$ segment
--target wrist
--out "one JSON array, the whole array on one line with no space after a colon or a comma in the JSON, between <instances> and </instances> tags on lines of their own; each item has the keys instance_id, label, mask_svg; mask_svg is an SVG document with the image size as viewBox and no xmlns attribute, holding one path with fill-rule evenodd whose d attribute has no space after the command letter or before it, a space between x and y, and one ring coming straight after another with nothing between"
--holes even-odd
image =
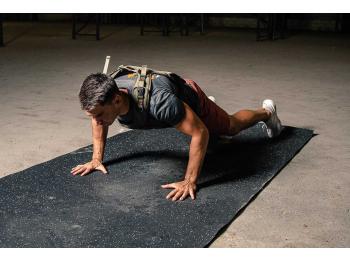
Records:
<instances>
[{"instance_id":1,"label":"wrist","mask_svg":"<svg viewBox=\"0 0 350 262\"><path fill-rule=\"evenodd\" d=\"M102 160L98 158L94 158L91 160L91 164L92 163L94 167L96 167L102 164Z\"/></svg>"},{"instance_id":2,"label":"wrist","mask_svg":"<svg viewBox=\"0 0 350 262\"><path fill-rule=\"evenodd\" d=\"M102 162L102 157L100 156L95 156L97 157L93 156L92 159L92 160L96 160Z\"/></svg>"},{"instance_id":3,"label":"wrist","mask_svg":"<svg viewBox=\"0 0 350 262\"><path fill-rule=\"evenodd\" d=\"M185 176L185 179L184 179L187 183L196 184L197 178L192 176Z\"/></svg>"}]
</instances>

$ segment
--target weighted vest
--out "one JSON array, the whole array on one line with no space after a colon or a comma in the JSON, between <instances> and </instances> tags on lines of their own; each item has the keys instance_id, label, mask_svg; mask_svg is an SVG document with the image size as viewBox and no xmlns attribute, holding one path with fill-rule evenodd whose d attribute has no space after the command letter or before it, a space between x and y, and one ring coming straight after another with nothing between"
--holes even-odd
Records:
<instances>
[{"instance_id":1,"label":"weighted vest","mask_svg":"<svg viewBox=\"0 0 350 262\"><path fill-rule=\"evenodd\" d=\"M132 96L138 107L143 112L148 111L149 107L150 98L150 94L152 86L152 75L162 75L167 77L176 84L183 84L186 82L182 78L174 73L165 71L154 70L144 65L140 67L139 66L125 65L120 65L116 70L109 74L113 79L123 75L132 73L137 74L137 79L134 86L132 90Z\"/></svg>"}]
</instances>

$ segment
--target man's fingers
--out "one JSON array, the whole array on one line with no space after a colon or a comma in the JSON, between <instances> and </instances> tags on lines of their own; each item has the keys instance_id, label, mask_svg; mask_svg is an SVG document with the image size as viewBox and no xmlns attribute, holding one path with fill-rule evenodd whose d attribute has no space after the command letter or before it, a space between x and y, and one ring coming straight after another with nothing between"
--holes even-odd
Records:
<instances>
[{"instance_id":1,"label":"man's fingers","mask_svg":"<svg viewBox=\"0 0 350 262\"><path fill-rule=\"evenodd\" d=\"M78 174L82 172L87 168L83 166L82 166L81 167L75 170L72 174L74 175Z\"/></svg>"},{"instance_id":2,"label":"man's fingers","mask_svg":"<svg viewBox=\"0 0 350 262\"><path fill-rule=\"evenodd\" d=\"M177 189L172 190L169 194L168 194L166 198L169 199L174 196L177 192Z\"/></svg>"},{"instance_id":3,"label":"man's fingers","mask_svg":"<svg viewBox=\"0 0 350 262\"><path fill-rule=\"evenodd\" d=\"M84 176L91 172L91 171L95 169L98 170L102 171L105 174L109 173L108 172L106 168L101 163L98 167L94 168L93 168L90 162L88 163L83 165L79 165L75 167L71 170L71 173L74 175L81 174L81 176Z\"/></svg>"},{"instance_id":4,"label":"man's fingers","mask_svg":"<svg viewBox=\"0 0 350 262\"><path fill-rule=\"evenodd\" d=\"M79 165L71 169L72 173L73 172L82 166L83 165Z\"/></svg>"},{"instance_id":5,"label":"man's fingers","mask_svg":"<svg viewBox=\"0 0 350 262\"><path fill-rule=\"evenodd\" d=\"M182 191L178 191L172 199L172 201L175 201L179 199L179 197L184 193Z\"/></svg>"},{"instance_id":6,"label":"man's fingers","mask_svg":"<svg viewBox=\"0 0 350 262\"><path fill-rule=\"evenodd\" d=\"M188 195L189 194L188 191L185 191L182 195L180 199L181 201L185 199Z\"/></svg>"},{"instance_id":7,"label":"man's fingers","mask_svg":"<svg viewBox=\"0 0 350 262\"><path fill-rule=\"evenodd\" d=\"M192 199L193 201L195 198L195 194L193 189L190 189L189 192Z\"/></svg>"},{"instance_id":8,"label":"man's fingers","mask_svg":"<svg viewBox=\"0 0 350 262\"><path fill-rule=\"evenodd\" d=\"M86 168L85 171L80 175L83 176L84 176L88 174L89 172L90 174L91 169L90 168Z\"/></svg>"},{"instance_id":9,"label":"man's fingers","mask_svg":"<svg viewBox=\"0 0 350 262\"><path fill-rule=\"evenodd\" d=\"M105 165L100 164L102 165L100 165L97 167L96 168L96 169L101 171L105 174L109 173L108 172L104 166Z\"/></svg>"},{"instance_id":10,"label":"man's fingers","mask_svg":"<svg viewBox=\"0 0 350 262\"><path fill-rule=\"evenodd\" d=\"M73 168L72 167L71 172L73 172L79 167L77 166Z\"/></svg>"},{"instance_id":11,"label":"man's fingers","mask_svg":"<svg viewBox=\"0 0 350 262\"><path fill-rule=\"evenodd\" d=\"M162 185L161 187L167 189L171 188L175 188L177 187L173 184L175 183L171 183L171 184Z\"/></svg>"}]
</instances>

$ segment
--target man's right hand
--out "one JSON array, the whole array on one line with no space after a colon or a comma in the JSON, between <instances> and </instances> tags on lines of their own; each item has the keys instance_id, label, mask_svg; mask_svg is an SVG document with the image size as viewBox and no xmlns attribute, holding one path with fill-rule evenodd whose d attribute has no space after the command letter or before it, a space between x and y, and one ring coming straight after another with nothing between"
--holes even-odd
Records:
<instances>
[{"instance_id":1,"label":"man's right hand","mask_svg":"<svg viewBox=\"0 0 350 262\"><path fill-rule=\"evenodd\" d=\"M108 173L106 169L102 163L98 160L97 159L93 159L93 160L83 165L79 165L73 168L72 168L71 172L73 175L77 175L80 174L80 176L84 176L95 170L99 170L105 174L107 174Z\"/></svg>"}]
</instances>

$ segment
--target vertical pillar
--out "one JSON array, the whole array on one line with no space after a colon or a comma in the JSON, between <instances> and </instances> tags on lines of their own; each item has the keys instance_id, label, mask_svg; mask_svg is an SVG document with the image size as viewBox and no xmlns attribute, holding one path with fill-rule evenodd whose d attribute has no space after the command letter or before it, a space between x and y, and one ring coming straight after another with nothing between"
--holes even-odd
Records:
<instances>
[{"instance_id":1,"label":"vertical pillar","mask_svg":"<svg viewBox=\"0 0 350 262\"><path fill-rule=\"evenodd\" d=\"M74 14L72 14L72 39L76 39L76 15Z\"/></svg>"},{"instance_id":2,"label":"vertical pillar","mask_svg":"<svg viewBox=\"0 0 350 262\"><path fill-rule=\"evenodd\" d=\"M202 12L200 15L200 34L203 35L204 33L204 22L205 24L204 19L204 15Z\"/></svg>"},{"instance_id":3,"label":"vertical pillar","mask_svg":"<svg viewBox=\"0 0 350 262\"><path fill-rule=\"evenodd\" d=\"M100 26L101 14L96 14L96 40L100 40Z\"/></svg>"},{"instance_id":4,"label":"vertical pillar","mask_svg":"<svg viewBox=\"0 0 350 262\"><path fill-rule=\"evenodd\" d=\"M3 46L4 46L3 30L3 16L4 15L0 14L0 47Z\"/></svg>"},{"instance_id":5,"label":"vertical pillar","mask_svg":"<svg viewBox=\"0 0 350 262\"><path fill-rule=\"evenodd\" d=\"M143 36L144 34L144 30L145 18L145 14L140 14L140 25L141 23L140 30L140 35Z\"/></svg>"}]
</instances>

